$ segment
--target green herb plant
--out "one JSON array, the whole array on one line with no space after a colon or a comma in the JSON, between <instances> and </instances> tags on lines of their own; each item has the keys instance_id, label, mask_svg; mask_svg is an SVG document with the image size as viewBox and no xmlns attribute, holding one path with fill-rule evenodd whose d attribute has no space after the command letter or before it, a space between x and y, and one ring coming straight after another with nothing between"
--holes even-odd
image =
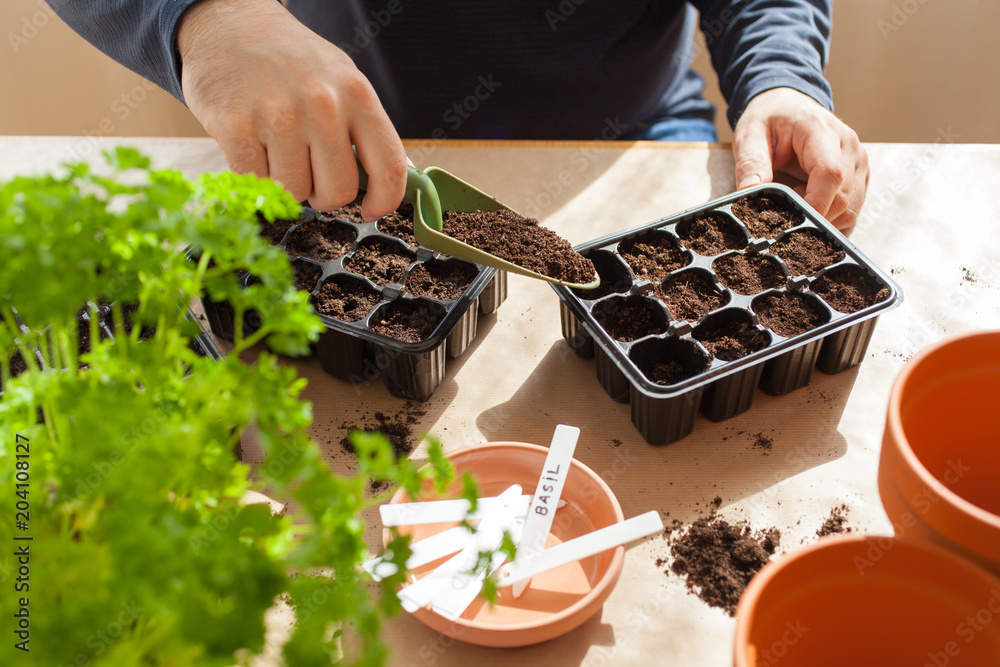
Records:
<instances>
[{"instance_id":1,"label":"green herb plant","mask_svg":"<svg viewBox=\"0 0 1000 667\"><path fill-rule=\"evenodd\" d=\"M256 344L266 337L272 351L295 355L306 351L321 329L304 293L294 290L288 257L259 237L258 214L268 221L297 217L300 206L272 181L222 172L190 180L177 171L151 169L148 158L123 147L108 155L108 169L70 163L57 175L15 178L0 187L0 493L1 665L117 665L172 666L245 664L264 650L265 613L283 599L293 606L297 622L281 653L286 665L382 664L387 650L378 637L381 618L398 610L394 590L405 572L384 580L381 593L358 566L367 555L359 513L371 502L365 491L371 478L404 486L414 496L430 484L443 491L452 474L436 443L430 449L431 466L425 471L395 456L380 434L352 434L360 465L354 478L332 474L309 435L310 405L298 398L306 380ZM232 351L219 360L198 355L188 346L201 329L188 315L188 303L203 294L232 303L237 324L249 308L261 314L261 327L249 336L237 328ZM265 456L254 481L233 453L242 431L255 423ZM241 503L246 490L263 488L297 508L291 515L275 516L266 506ZM111 305L115 336L103 341L94 316L80 324L80 311ZM26 599L30 615L30 639L19 646L14 617ZM31 546L26 588L15 589L19 568L14 548ZM399 565L410 554L403 539L390 546ZM247 270L261 279L249 288L240 288L236 277ZM18 353L28 369L12 379L9 366ZM22 525L14 520L17 500L30 516ZM17 458L18 442L30 445L28 457ZM79 336L89 336L89 351L81 353Z\"/></svg>"}]
</instances>

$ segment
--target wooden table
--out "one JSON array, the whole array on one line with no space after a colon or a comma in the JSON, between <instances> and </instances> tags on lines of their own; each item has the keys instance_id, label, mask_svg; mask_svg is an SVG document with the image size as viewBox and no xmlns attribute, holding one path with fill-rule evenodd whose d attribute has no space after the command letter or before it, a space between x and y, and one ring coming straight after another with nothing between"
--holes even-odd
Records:
<instances>
[{"instance_id":1,"label":"wooden table","mask_svg":"<svg viewBox=\"0 0 1000 667\"><path fill-rule=\"evenodd\" d=\"M833 507L848 505L848 523L855 531L888 534L892 529L882 510L875 480L890 384L910 356L932 342L965 331L1000 328L1000 205L992 189L1000 176L1000 147L973 145L909 145L869 144L873 173L867 203L850 239L899 283L905 296L903 305L881 317L862 365L834 376L815 373L809 386L779 398L758 393L749 412L716 424L700 416L690 436L662 448L646 444L630 422L629 405L612 402L597 383L593 362L576 357L561 338L557 295L546 284L511 275L508 299L495 315L481 318L477 339L462 358L449 361L446 379L428 402L416 428L438 436L448 450L485 441L512 440L547 444L557 423L581 427L576 457L608 481L628 517L653 509L686 524L705 514L716 495L722 499L720 515L759 528L778 527L783 551L810 542ZM414 164L446 168L521 212L535 216L575 244L659 218L726 194L734 188L732 157L728 146L699 144L407 142ZM436 634L405 614L388 622L384 632L395 665L648 665L722 667L731 664L734 619L687 592L683 581L656 563L669 552L665 539L658 537L628 550L621 579L602 611L576 631L543 645L501 651L463 644ZM314 403L314 436L335 470L350 470L349 457L340 450L343 426L379 409L391 414L403 405L378 383L358 388L326 376L314 358L296 363L309 382L304 397ZM93 158L111 139L0 137L0 177L51 169L64 159ZM188 173L225 168L222 154L209 139L118 139L147 151L159 167L179 167ZM378 514L370 513L368 535L373 549L379 545ZM753 446L759 433L774 441L770 451Z\"/></svg>"}]
</instances>

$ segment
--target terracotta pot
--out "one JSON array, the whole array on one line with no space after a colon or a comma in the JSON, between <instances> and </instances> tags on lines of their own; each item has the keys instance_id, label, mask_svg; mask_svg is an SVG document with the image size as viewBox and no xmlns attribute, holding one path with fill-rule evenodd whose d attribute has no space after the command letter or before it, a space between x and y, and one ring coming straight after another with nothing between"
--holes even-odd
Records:
<instances>
[{"instance_id":1,"label":"terracotta pot","mask_svg":"<svg viewBox=\"0 0 1000 667\"><path fill-rule=\"evenodd\" d=\"M513 599L510 588L501 588L493 608L482 598L476 600L457 621L452 622L425 607L412 614L421 622L444 635L469 643L494 647L524 646L543 642L571 631L598 612L618 581L624 561L624 546L619 546L596 555L549 571L534 578L521 598ZM521 484L524 493L533 493L545 460L547 448L531 444L512 442L498 442L455 450L447 455L459 476L468 471L477 482L481 497L499 495L512 484ZM625 520L622 510L610 487L595 473L574 458L562 495L567 504L557 511L546 546L550 547L592 531ZM413 540L424 539L456 524L435 524L400 527L400 533L411 535ZM410 501L404 489L399 489L390 502L394 503ZM417 577L436 567L439 561L416 570ZM387 528L382 535L386 545L392 537ZM432 494L420 500L435 499Z\"/></svg>"},{"instance_id":2,"label":"terracotta pot","mask_svg":"<svg viewBox=\"0 0 1000 667\"><path fill-rule=\"evenodd\" d=\"M897 535L934 541L1000 573L1000 394L1000 332L984 332L951 337L924 350L907 364L896 380L891 393L879 467L879 488L882 501Z\"/></svg>"},{"instance_id":3,"label":"terracotta pot","mask_svg":"<svg viewBox=\"0 0 1000 667\"><path fill-rule=\"evenodd\" d=\"M981 667L1000 664L1000 578L951 551L928 542L884 537L842 535L827 537L782 556L762 569L746 588L736 611L734 662L735 667L840 667L851 665L934 667Z\"/></svg>"}]
</instances>

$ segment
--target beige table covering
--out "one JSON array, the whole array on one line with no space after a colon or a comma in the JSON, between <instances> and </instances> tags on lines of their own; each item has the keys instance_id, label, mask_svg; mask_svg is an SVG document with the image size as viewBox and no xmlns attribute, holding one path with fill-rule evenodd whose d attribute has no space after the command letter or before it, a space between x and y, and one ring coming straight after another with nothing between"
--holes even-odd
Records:
<instances>
[{"instance_id":1,"label":"beige table covering","mask_svg":"<svg viewBox=\"0 0 1000 667\"><path fill-rule=\"evenodd\" d=\"M582 428L576 457L601 475L615 491L627 517L654 509L687 523L705 514L714 496L722 497L721 516L781 530L782 551L810 542L833 507L847 504L849 525L856 531L887 534L892 530L877 495L876 474L887 400L893 379L913 353L948 335L1000 326L1000 210L996 190L1000 172L1000 146L868 144L873 170L867 203L850 239L903 287L904 304L881 317L863 364L833 377L816 372L809 386L779 398L757 393L751 410L726 422L712 423L700 415L691 436L660 448L646 444L630 422L629 405L612 402L597 383L593 361L578 359L561 338L557 297L548 285L512 275L508 298L496 315L481 318L477 340L461 359L449 360L446 379L427 403L417 428L439 436L448 450L485 441L514 440L547 444L557 423ZM518 210L537 217L575 244L672 214L733 190L732 156L727 146L698 144L408 142L408 151L417 166L440 165ZM662 537L629 549L620 581L600 613L571 634L532 648L501 650L466 645L433 632L405 614L387 623L384 636L392 651L391 665L650 665L721 667L731 664L734 619L688 593L682 580L655 564L669 549ZM315 358L297 364L310 383L304 397L315 404L314 435L335 470L350 470L349 457L340 450L341 426L380 409L391 415L403 405L378 382L358 389L324 374ZM46 170L67 159L93 159L110 139L0 137L0 178ZM149 153L158 167L178 167L188 173L225 168L221 153L209 139L120 139ZM377 513L368 514L370 545L379 546ZM774 440L770 452L753 446L758 433ZM287 629L288 615L277 615L275 636Z\"/></svg>"}]
</instances>

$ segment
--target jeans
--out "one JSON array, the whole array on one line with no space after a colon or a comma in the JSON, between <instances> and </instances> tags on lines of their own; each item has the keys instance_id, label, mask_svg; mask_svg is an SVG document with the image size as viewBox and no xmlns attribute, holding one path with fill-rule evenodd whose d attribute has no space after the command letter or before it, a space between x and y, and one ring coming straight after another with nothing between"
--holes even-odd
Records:
<instances>
[{"instance_id":1,"label":"jeans","mask_svg":"<svg viewBox=\"0 0 1000 667\"><path fill-rule=\"evenodd\" d=\"M710 121L699 118L669 118L629 132L620 137L621 140L633 141L638 140L691 142L717 142L718 140L714 125Z\"/></svg>"}]
</instances>

